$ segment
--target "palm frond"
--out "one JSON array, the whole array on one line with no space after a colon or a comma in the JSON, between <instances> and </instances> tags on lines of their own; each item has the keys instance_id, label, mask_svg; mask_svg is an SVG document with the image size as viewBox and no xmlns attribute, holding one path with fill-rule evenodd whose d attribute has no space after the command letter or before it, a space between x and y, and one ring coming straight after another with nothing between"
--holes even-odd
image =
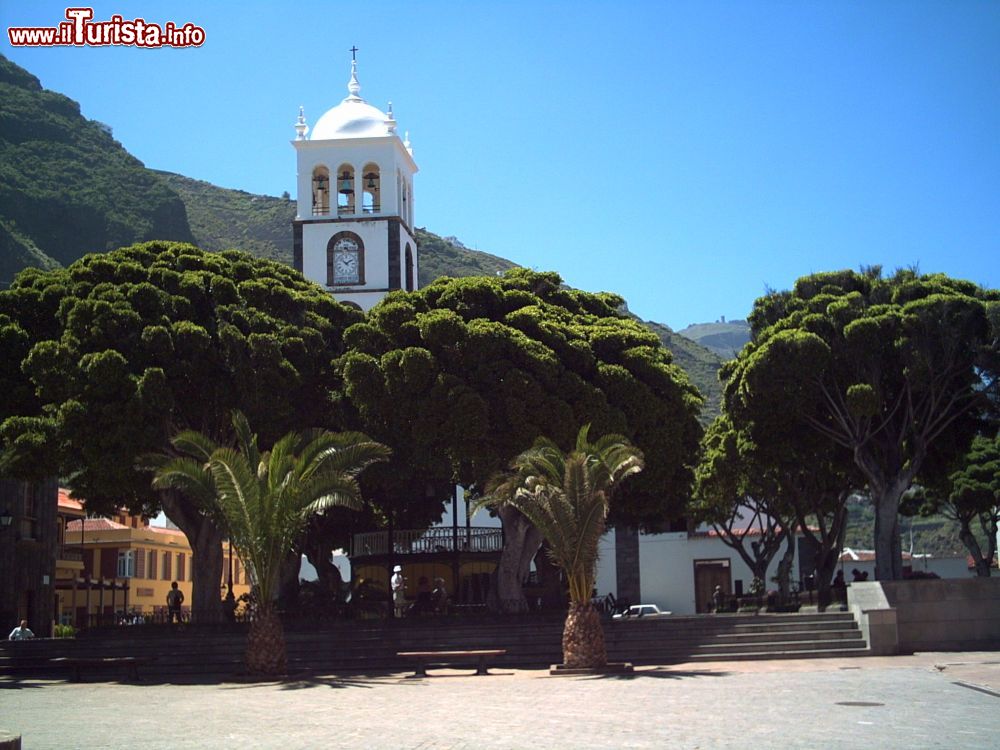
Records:
<instances>
[{"instance_id":1,"label":"palm frond","mask_svg":"<svg viewBox=\"0 0 1000 750\"><path fill-rule=\"evenodd\" d=\"M207 463L215 449L219 447L212 439L199 432L188 430L179 433L172 438L171 443L176 450L199 460L203 463Z\"/></svg>"},{"instance_id":2,"label":"palm frond","mask_svg":"<svg viewBox=\"0 0 1000 750\"><path fill-rule=\"evenodd\" d=\"M257 442L257 436L252 431L245 415L239 410L234 410L232 414L232 422L235 432L238 446L240 451L245 455L250 466L256 467L260 461L260 457Z\"/></svg>"},{"instance_id":3,"label":"palm frond","mask_svg":"<svg viewBox=\"0 0 1000 750\"><path fill-rule=\"evenodd\" d=\"M588 601L594 581L600 538L604 534L611 495L621 481L643 469L642 454L623 437L615 435L605 435L591 443L587 424L578 432L575 450L565 454L550 440L540 439L512 460L509 471L494 477L488 482L484 496L475 503L475 508L508 505L518 510L535 526L547 541L551 558L566 574L572 602Z\"/></svg>"},{"instance_id":4,"label":"palm frond","mask_svg":"<svg viewBox=\"0 0 1000 750\"><path fill-rule=\"evenodd\" d=\"M203 507L212 506L215 496L215 486L211 476L206 470L205 464L193 458L185 457L174 458L164 457L156 471L152 483L153 488L159 490L173 489L180 492Z\"/></svg>"}]
</instances>

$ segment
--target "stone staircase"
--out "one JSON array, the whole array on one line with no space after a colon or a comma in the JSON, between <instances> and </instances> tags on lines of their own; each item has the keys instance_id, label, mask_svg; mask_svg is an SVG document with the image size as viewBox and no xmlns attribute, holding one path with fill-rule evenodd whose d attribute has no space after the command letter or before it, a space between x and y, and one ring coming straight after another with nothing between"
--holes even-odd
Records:
<instances>
[{"instance_id":1,"label":"stone staircase","mask_svg":"<svg viewBox=\"0 0 1000 750\"><path fill-rule=\"evenodd\" d=\"M811 614L728 615L663 617L613 622L605 629L609 658L627 660L638 664L733 660L836 657L866 655L869 649L851 612L830 612Z\"/></svg>"},{"instance_id":2,"label":"stone staircase","mask_svg":"<svg viewBox=\"0 0 1000 750\"><path fill-rule=\"evenodd\" d=\"M396 651L504 648L508 653L496 666L542 668L561 661L562 617L483 617L467 619L443 618L410 619L386 622L340 621L307 627L291 624L286 632L290 672L308 674L343 673L369 673L406 670L409 665L395 656ZM677 616L605 621L605 634L610 660L642 664L663 664L718 660L809 658L866 655L868 647L850 612L820 614ZM144 626L89 633L75 639L0 643L0 676L65 677L67 672L49 660L56 657L138 656L152 659L139 670L144 681L194 682L227 678L242 673L246 626L211 628L178 628ZM121 679L120 671L94 672L90 680Z\"/></svg>"}]
</instances>

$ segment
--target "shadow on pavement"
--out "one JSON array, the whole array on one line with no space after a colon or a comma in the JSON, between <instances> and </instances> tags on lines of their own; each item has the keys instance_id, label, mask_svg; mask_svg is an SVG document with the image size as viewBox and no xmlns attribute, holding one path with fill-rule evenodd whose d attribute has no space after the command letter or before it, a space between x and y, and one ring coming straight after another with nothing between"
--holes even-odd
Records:
<instances>
[{"instance_id":1,"label":"shadow on pavement","mask_svg":"<svg viewBox=\"0 0 1000 750\"><path fill-rule=\"evenodd\" d=\"M0 689L35 689L44 687L44 685L39 683L37 680L24 680L17 678L4 678L0 680Z\"/></svg>"},{"instance_id":2,"label":"shadow on pavement","mask_svg":"<svg viewBox=\"0 0 1000 750\"><path fill-rule=\"evenodd\" d=\"M656 667L647 669L643 668L631 673L595 675L586 679L599 679L632 680L646 678L671 679L685 679L703 677L721 677L728 676L731 672L724 671L702 670L678 670L661 667Z\"/></svg>"}]
</instances>

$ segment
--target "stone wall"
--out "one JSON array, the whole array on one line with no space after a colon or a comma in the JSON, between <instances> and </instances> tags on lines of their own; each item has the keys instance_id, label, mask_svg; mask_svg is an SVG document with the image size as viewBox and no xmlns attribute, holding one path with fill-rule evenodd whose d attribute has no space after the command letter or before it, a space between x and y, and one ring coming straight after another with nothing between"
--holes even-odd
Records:
<instances>
[{"instance_id":1,"label":"stone wall","mask_svg":"<svg viewBox=\"0 0 1000 750\"><path fill-rule=\"evenodd\" d=\"M963 580L922 580L852 583L848 588L848 601L874 654L991 649L1000 649L1000 578L972 578Z\"/></svg>"},{"instance_id":2,"label":"stone wall","mask_svg":"<svg viewBox=\"0 0 1000 750\"><path fill-rule=\"evenodd\" d=\"M1000 648L1000 578L972 578L964 580L919 580L883 582L882 587L890 606L896 609L900 651L960 650Z\"/></svg>"}]
</instances>

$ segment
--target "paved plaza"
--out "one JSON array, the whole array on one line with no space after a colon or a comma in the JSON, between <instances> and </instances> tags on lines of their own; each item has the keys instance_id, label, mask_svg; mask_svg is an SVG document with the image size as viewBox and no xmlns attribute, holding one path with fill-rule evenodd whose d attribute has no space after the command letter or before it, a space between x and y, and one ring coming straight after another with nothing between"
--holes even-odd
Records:
<instances>
[{"instance_id":1,"label":"paved plaza","mask_svg":"<svg viewBox=\"0 0 1000 750\"><path fill-rule=\"evenodd\" d=\"M280 748L365 748L451 749L548 748L942 748L1000 748L1000 651L841 659L690 664L638 668L633 678L549 677L546 671L496 669L489 677L477 677L464 670L437 670L427 679L412 679L403 674L345 677L321 677L260 684L233 682L185 685L0 680L0 728L22 734L24 750L51 748Z\"/></svg>"}]
</instances>

